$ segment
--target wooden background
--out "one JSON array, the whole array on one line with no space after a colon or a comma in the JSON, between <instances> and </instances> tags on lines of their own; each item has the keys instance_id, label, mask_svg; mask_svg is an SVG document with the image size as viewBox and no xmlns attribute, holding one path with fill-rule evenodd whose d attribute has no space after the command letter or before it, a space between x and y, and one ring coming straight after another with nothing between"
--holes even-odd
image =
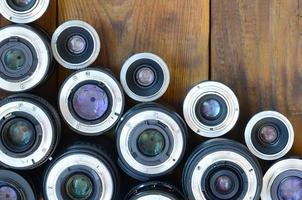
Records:
<instances>
[{"instance_id":1,"label":"wooden background","mask_svg":"<svg viewBox=\"0 0 302 200\"><path fill-rule=\"evenodd\" d=\"M208 79L221 81L231 87L238 96L241 107L240 119L235 128L224 137L234 138L243 142L244 129L249 119L259 111L270 109L276 110L285 114L293 124L295 131L295 143L291 155L302 155L302 134L302 83L302 0L296 0L164 0L51 0L51 5L47 12L37 23L48 31L50 36L57 26L69 19L80 19L86 21L94 26L100 35L102 46L101 54L95 65L109 68L118 76L123 62L134 53L147 51L155 53L162 57L169 65L171 72L171 84L166 94L158 102L171 105L181 113L183 100L188 90L197 83ZM56 65L56 72L47 83L34 91L55 104L58 90L62 82L71 72ZM190 132L188 152L204 139ZM180 176L171 176L176 185L180 185ZM63 137L65 143L67 136L68 130L65 126ZM1 17L0 24L5 26L8 22ZM181 167L174 173L181 174ZM263 162L264 169L270 163ZM128 99L129 106L135 103ZM2 91L0 97L7 96Z\"/></svg>"}]
</instances>

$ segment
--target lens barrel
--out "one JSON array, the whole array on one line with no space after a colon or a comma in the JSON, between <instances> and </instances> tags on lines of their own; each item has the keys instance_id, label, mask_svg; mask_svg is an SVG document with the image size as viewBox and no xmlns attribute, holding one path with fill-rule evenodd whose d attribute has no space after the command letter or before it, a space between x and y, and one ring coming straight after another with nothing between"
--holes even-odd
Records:
<instances>
[{"instance_id":1,"label":"lens barrel","mask_svg":"<svg viewBox=\"0 0 302 200\"><path fill-rule=\"evenodd\" d=\"M95 29L89 24L83 21L77 20L71 20L64 23L57 28L52 37L51 45L54 56L58 63L64 67L70 69L76 70L85 68L91 65L97 58L99 54L101 48L101 44L99 36Z\"/></svg>"},{"instance_id":2,"label":"lens barrel","mask_svg":"<svg viewBox=\"0 0 302 200\"><path fill-rule=\"evenodd\" d=\"M174 186L167 183L155 181L144 183L143 183L135 187L126 195L125 200L152 200L156 199L161 200L183 200L185 199L182 193Z\"/></svg>"},{"instance_id":3,"label":"lens barrel","mask_svg":"<svg viewBox=\"0 0 302 200\"><path fill-rule=\"evenodd\" d=\"M246 147L239 143L228 139L213 139L205 142L196 148L196 149L191 155L186 163L183 173L183 187L186 195L189 200L218 200L249 199L258 200L259 198L262 184L262 172L259 164L252 154L248 150Z\"/></svg>"},{"instance_id":4,"label":"lens barrel","mask_svg":"<svg viewBox=\"0 0 302 200\"><path fill-rule=\"evenodd\" d=\"M50 1L48 0L0 0L0 11L1 15L11 22L23 24L28 23L35 21L41 17L46 11L49 5Z\"/></svg>"},{"instance_id":5,"label":"lens barrel","mask_svg":"<svg viewBox=\"0 0 302 200\"><path fill-rule=\"evenodd\" d=\"M161 176L170 172L178 165L182 158L185 150L186 144L187 129L185 123L178 114L161 105L154 103L143 103L134 107L127 112L117 126L116 131L117 146L119 157L119 163L122 169L129 175L136 179L144 181L156 177Z\"/></svg>"},{"instance_id":6,"label":"lens barrel","mask_svg":"<svg viewBox=\"0 0 302 200\"><path fill-rule=\"evenodd\" d=\"M150 53L139 53L130 57L123 65L120 73L120 77L121 83L124 89L128 96L137 101L142 102L150 102L159 99L166 91L169 85L170 81L170 73L167 64L158 56L154 54Z\"/></svg>"},{"instance_id":7,"label":"lens barrel","mask_svg":"<svg viewBox=\"0 0 302 200\"><path fill-rule=\"evenodd\" d=\"M125 102L122 89L116 78L107 70L96 68L86 68L88 69L81 70L74 73L67 78L63 84L59 93L59 108L64 119L72 130L80 134L87 136L93 136L103 134L112 128L119 120L123 112Z\"/></svg>"},{"instance_id":8,"label":"lens barrel","mask_svg":"<svg viewBox=\"0 0 302 200\"><path fill-rule=\"evenodd\" d=\"M223 84L218 82L212 81L207 81L199 84L192 88L187 95L184 101L183 106L183 112L185 120L190 128L196 133L204 137L212 138L221 136L227 133L233 128L237 121L239 116L239 105L238 100L236 96L230 88Z\"/></svg>"},{"instance_id":9,"label":"lens barrel","mask_svg":"<svg viewBox=\"0 0 302 200\"><path fill-rule=\"evenodd\" d=\"M95 200L115 200L119 194L119 183L117 170L112 160L106 152L107 151L100 146L84 143L82 144L76 144L68 148L50 164L45 174L44 181L44 198L47 200L80 200L84 199Z\"/></svg>"},{"instance_id":10,"label":"lens barrel","mask_svg":"<svg viewBox=\"0 0 302 200\"><path fill-rule=\"evenodd\" d=\"M38 85L46 79L49 75L53 66L52 65L52 55L47 37L44 32L26 25L10 25L0 29L0 89L12 92L22 92L30 90Z\"/></svg>"},{"instance_id":11,"label":"lens barrel","mask_svg":"<svg viewBox=\"0 0 302 200\"><path fill-rule=\"evenodd\" d=\"M61 126L60 119L54 108L46 101L40 97L29 94L19 94L8 97L0 102L0 129L1 133L0 144L0 164L6 167L17 169L30 169L35 168L47 161L54 151L59 141L61 133Z\"/></svg>"}]
</instances>

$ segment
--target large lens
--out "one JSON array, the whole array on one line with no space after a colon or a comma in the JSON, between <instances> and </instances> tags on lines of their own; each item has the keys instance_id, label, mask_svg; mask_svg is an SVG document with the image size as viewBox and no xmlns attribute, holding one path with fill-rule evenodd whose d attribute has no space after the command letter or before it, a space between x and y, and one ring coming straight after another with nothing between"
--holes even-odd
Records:
<instances>
[{"instance_id":1,"label":"large lens","mask_svg":"<svg viewBox=\"0 0 302 200\"><path fill-rule=\"evenodd\" d=\"M156 55L149 53L139 53L132 56L123 64L120 75L120 79L123 87L128 96L137 101L142 102L148 102L153 101L159 98L164 94L168 87L170 80L170 73L167 64L161 58Z\"/></svg>"},{"instance_id":2,"label":"large lens","mask_svg":"<svg viewBox=\"0 0 302 200\"><path fill-rule=\"evenodd\" d=\"M161 105L154 103L143 103L131 109L123 116L123 120L117 125L116 132L117 137L116 140L118 152L122 169L128 174L134 178L143 181L170 173L180 162L183 156L185 148L187 129L184 122L178 114L168 109Z\"/></svg>"},{"instance_id":3,"label":"large lens","mask_svg":"<svg viewBox=\"0 0 302 200\"><path fill-rule=\"evenodd\" d=\"M106 112L109 106L109 99L106 92L101 88L96 85L92 84L87 84L80 87L80 88L75 91L73 98L73 107L76 113L82 118L86 120L96 120L103 116Z\"/></svg>"},{"instance_id":4,"label":"large lens","mask_svg":"<svg viewBox=\"0 0 302 200\"><path fill-rule=\"evenodd\" d=\"M29 121L18 118L13 120L15 121L9 126L7 135L9 143L18 148L27 147L31 142L32 144L35 137L35 130L31 123Z\"/></svg>"},{"instance_id":5,"label":"large lens","mask_svg":"<svg viewBox=\"0 0 302 200\"><path fill-rule=\"evenodd\" d=\"M245 132L245 141L248 147L253 154L262 159L267 160L273 160L278 159L286 155L291 148L293 144L294 140L294 131L292 126L289 120L283 115L277 112L273 111L264 111L259 113L252 117L246 127Z\"/></svg>"},{"instance_id":6,"label":"large lens","mask_svg":"<svg viewBox=\"0 0 302 200\"><path fill-rule=\"evenodd\" d=\"M53 153L59 141L61 128L60 119L54 108L46 101L36 96L28 94L12 95L0 102L0 161L2 165L16 169L30 169L35 168L44 163Z\"/></svg>"},{"instance_id":7,"label":"large lens","mask_svg":"<svg viewBox=\"0 0 302 200\"><path fill-rule=\"evenodd\" d=\"M246 147L239 143L231 140L223 139L212 139L200 145L192 154L189 158L185 166L183 173L183 187L189 200L224 200L243 199L258 200L260 195L262 180L262 175L260 165Z\"/></svg>"},{"instance_id":8,"label":"large lens","mask_svg":"<svg viewBox=\"0 0 302 200\"><path fill-rule=\"evenodd\" d=\"M187 95L183 104L183 111L184 117L187 123L192 130L196 133L202 136L207 137L218 137L223 135L229 132L233 128L237 121L239 116L239 105L237 97L231 89L225 85L221 83L213 81L207 81L199 84L192 88Z\"/></svg>"},{"instance_id":9,"label":"large lens","mask_svg":"<svg viewBox=\"0 0 302 200\"><path fill-rule=\"evenodd\" d=\"M0 189L0 199L3 200L18 200L18 194L16 190L15 189L15 188L8 186L1 186Z\"/></svg>"},{"instance_id":10,"label":"large lens","mask_svg":"<svg viewBox=\"0 0 302 200\"><path fill-rule=\"evenodd\" d=\"M47 78L50 74L52 66L52 57L47 37L42 31L25 25L10 25L0 30L0 88L7 91L14 92L21 92L30 90L37 86Z\"/></svg>"},{"instance_id":11,"label":"large lens","mask_svg":"<svg viewBox=\"0 0 302 200\"><path fill-rule=\"evenodd\" d=\"M109 71L96 68L90 68L75 72L75 73L68 77L62 86L59 95L59 106L63 117L71 129L80 134L87 136L92 136L104 134L116 124L120 118L124 108L124 95L121 87L118 81Z\"/></svg>"},{"instance_id":12,"label":"large lens","mask_svg":"<svg viewBox=\"0 0 302 200\"><path fill-rule=\"evenodd\" d=\"M302 198L302 159L297 159L291 158L293 159L288 159L282 160L277 162L269 168L263 178L263 186L261 194L261 199L270 200L301 200Z\"/></svg>"},{"instance_id":13,"label":"large lens","mask_svg":"<svg viewBox=\"0 0 302 200\"><path fill-rule=\"evenodd\" d=\"M26 59L24 54L21 50L15 49L10 49L5 55L5 63L9 69L14 70L20 70L23 66L25 63L25 59Z\"/></svg>"},{"instance_id":14,"label":"large lens","mask_svg":"<svg viewBox=\"0 0 302 200\"><path fill-rule=\"evenodd\" d=\"M116 168L112 160L107 153L103 151L104 146L99 146L96 144L86 143L88 144L80 144L74 145L64 150L62 154L50 164L44 178L44 194L45 200L60 200L64 199L79 200L116 200L119 194L118 180L118 176Z\"/></svg>"},{"instance_id":15,"label":"large lens","mask_svg":"<svg viewBox=\"0 0 302 200\"><path fill-rule=\"evenodd\" d=\"M0 3L0 13L7 19L15 23L21 24L25 24L30 23L38 19L45 13L47 9L49 4L49 0L1 0Z\"/></svg>"},{"instance_id":16,"label":"large lens","mask_svg":"<svg viewBox=\"0 0 302 200\"><path fill-rule=\"evenodd\" d=\"M57 61L64 67L70 69L82 69L87 67L91 65L97 58L99 54L101 47L100 39L98 34L94 28L89 24L83 21L77 20L72 20L64 23L57 28L53 35L51 44L53 51L54 56Z\"/></svg>"},{"instance_id":17,"label":"large lens","mask_svg":"<svg viewBox=\"0 0 302 200\"><path fill-rule=\"evenodd\" d=\"M162 134L159 132L155 130L146 130L139 136L138 141L138 145L139 149L144 155L149 156L155 156L159 154L163 151L165 144L164 138Z\"/></svg>"},{"instance_id":18,"label":"large lens","mask_svg":"<svg viewBox=\"0 0 302 200\"><path fill-rule=\"evenodd\" d=\"M67 181L66 186L66 190L69 197L74 200L82 200L89 199L93 191L93 186L92 182L89 177L83 174L74 174L76 175L72 175Z\"/></svg>"}]
</instances>

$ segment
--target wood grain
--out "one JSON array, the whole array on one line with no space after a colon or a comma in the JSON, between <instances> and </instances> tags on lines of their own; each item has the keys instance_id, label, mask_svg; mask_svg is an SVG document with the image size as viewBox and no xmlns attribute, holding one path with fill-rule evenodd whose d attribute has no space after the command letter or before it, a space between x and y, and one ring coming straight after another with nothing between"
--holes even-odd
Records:
<instances>
[{"instance_id":1,"label":"wood grain","mask_svg":"<svg viewBox=\"0 0 302 200\"><path fill-rule=\"evenodd\" d=\"M292 153L302 155L302 136L300 133L302 129L302 86L301 82L302 74L302 49L301 30L302 32L301 5L301 1L293 0L286 1L280 0L272 0L268 1L258 0L254 1L244 0L212 0L211 6L211 78L225 83L234 89L239 98L241 109L240 121L231 136L242 140L245 126L250 118L259 111L271 109L284 113L292 122L295 130L295 143Z\"/></svg>"},{"instance_id":2,"label":"wood grain","mask_svg":"<svg viewBox=\"0 0 302 200\"><path fill-rule=\"evenodd\" d=\"M59 15L59 24L70 19L80 19L86 21L94 26L100 35L102 43L102 48L100 56L96 64L111 69L118 77L122 65L128 57L135 53L144 52L152 52L157 54L165 60L170 68L171 72L171 83L167 92L160 101L175 107L180 111L181 106L188 87L208 78L209 58L209 0L195 0L187 1L179 0L169 1L155 0L151 1L139 0L90 0L89 3L85 0L77 0L77 4L72 0L60 0L58 5ZM63 80L69 72L66 70L60 70L60 80Z\"/></svg>"}]
</instances>

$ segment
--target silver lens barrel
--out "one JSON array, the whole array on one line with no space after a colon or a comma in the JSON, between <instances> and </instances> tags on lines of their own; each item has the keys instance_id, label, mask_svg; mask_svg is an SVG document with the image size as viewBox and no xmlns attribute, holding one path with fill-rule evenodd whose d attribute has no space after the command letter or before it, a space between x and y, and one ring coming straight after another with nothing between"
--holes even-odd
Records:
<instances>
[{"instance_id":1,"label":"silver lens barrel","mask_svg":"<svg viewBox=\"0 0 302 200\"><path fill-rule=\"evenodd\" d=\"M99 36L95 29L89 24L83 21L77 20L71 20L64 23L57 28L52 37L51 45L53 53L55 58L59 64L66 68L75 70L82 69L91 65L97 58L99 54L101 48L101 44Z\"/></svg>"},{"instance_id":2,"label":"silver lens barrel","mask_svg":"<svg viewBox=\"0 0 302 200\"><path fill-rule=\"evenodd\" d=\"M284 156L288 153L292 146L294 141L294 131L292 126L289 120L285 116L280 113L273 111L264 111L255 115L248 123L245 130L245 141L250 151L256 156L261 159L266 160L275 160L280 158Z\"/></svg>"},{"instance_id":3,"label":"silver lens barrel","mask_svg":"<svg viewBox=\"0 0 302 200\"><path fill-rule=\"evenodd\" d=\"M60 90L58 100L61 113L64 119L71 128L78 133L88 136L93 136L105 133L113 127L118 121L123 113L124 105L124 95L121 87L119 83L109 71L96 68L87 68L87 69L75 72L65 80ZM91 118L84 119L81 115L80 111L87 112L91 112L85 115L91 114L96 115ZM82 96L88 95L91 95L89 99L81 100ZM93 112L100 109L103 109L101 114ZM102 97L98 98L100 96L99 93L102 93ZM85 86L92 86L89 88L85 88ZM93 90L95 92L88 93ZM84 106L89 106L90 109Z\"/></svg>"},{"instance_id":4,"label":"silver lens barrel","mask_svg":"<svg viewBox=\"0 0 302 200\"><path fill-rule=\"evenodd\" d=\"M50 1L48 0L32 0L30 1L26 4L19 4L14 0L0 0L0 13L8 20L15 23L19 23L23 24L32 22L40 18L46 11L49 5Z\"/></svg>"},{"instance_id":5,"label":"silver lens barrel","mask_svg":"<svg viewBox=\"0 0 302 200\"><path fill-rule=\"evenodd\" d=\"M187 95L184 101L183 106L183 112L185 120L190 128L196 133L202 136L207 137L218 137L223 135L230 131L233 128L237 121L239 116L239 105L238 100L236 96L230 88L223 84L218 82L212 81L207 81L199 84L192 88Z\"/></svg>"},{"instance_id":6,"label":"silver lens barrel","mask_svg":"<svg viewBox=\"0 0 302 200\"><path fill-rule=\"evenodd\" d=\"M168 88L170 81L170 73L167 65L163 59L156 55L151 53L139 53L130 57L123 65L120 74L120 80L123 87L127 95L133 99L140 102L148 102L153 101L158 99L165 93Z\"/></svg>"},{"instance_id":7,"label":"silver lens barrel","mask_svg":"<svg viewBox=\"0 0 302 200\"><path fill-rule=\"evenodd\" d=\"M281 160L270 167L266 173L263 178L263 185L261 195L261 199L269 200L282 199L301 199L302 197L301 188L302 190L302 159L291 158L289 159Z\"/></svg>"},{"instance_id":8,"label":"silver lens barrel","mask_svg":"<svg viewBox=\"0 0 302 200\"><path fill-rule=\"evenodd\" d=\"M5 27L0 30L0 40L1 65L0 88L7 91L14 92L20 92L27 91L35 87L41 83L47 76L49 72L51 67L52 57L51 51L48 43L47 38L38 31L28 26L16 25L12 25ZM16 51L20 54L17 56ZM17 60L19 62L14 62Z\"/></svg>"}]
</instances>

